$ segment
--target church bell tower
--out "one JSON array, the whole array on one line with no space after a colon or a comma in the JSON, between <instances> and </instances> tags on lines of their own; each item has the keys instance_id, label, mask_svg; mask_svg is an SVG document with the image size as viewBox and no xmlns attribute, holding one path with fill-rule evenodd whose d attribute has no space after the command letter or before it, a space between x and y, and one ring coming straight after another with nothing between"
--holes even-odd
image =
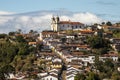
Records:
<instances>
[{"instance_id":1,"label":"church bell tower","mask_svg":"<svg viewBox=\"0 0 120 80\"><path fill-rule=\"evenodd\" d=\"M55 31L59 31L58 28L59 28L59 24L60 20L58 16L55 18L53 15L51 25L51 30Z\"/></svg>"}]
</instances>

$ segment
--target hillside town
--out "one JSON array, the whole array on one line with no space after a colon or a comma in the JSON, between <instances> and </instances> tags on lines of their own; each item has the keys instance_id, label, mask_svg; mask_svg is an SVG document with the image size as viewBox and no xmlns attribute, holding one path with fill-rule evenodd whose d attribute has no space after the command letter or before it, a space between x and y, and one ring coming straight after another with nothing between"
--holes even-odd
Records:
<instances>
[{"instance_id":1,"label":"hillside town","mask_svg":"<svg viewBox=\"0 0 120 80\"><path fill-rule=\"evenodd\" d=\"M120 27L120 23L103 22L100 24L87 25L79 22L74 22L70 20L66 21L61 21L60 17L58 16L53 16L51 19L51 30L45 30L39 33L36 31L31 30L29 33L22 33L21 29L15 32L9 32L9 34L0 34L0 41L4 43L0 43L1 47L5 42L6 40L7 44L8 45L12 45L11 44L15 46L17 45L19 47L13 47L18 49L14 52L18 52L13 56L12 54L12 59L9 60L11 61L6 61L6 63L1 63L6 59L1 59L6 55L0 55L0 65L3 64L2 69L0 75L4 76L2 80L6 79L7 80L120 80ZM9 64L10 67L4 68L5 64ZM10 50L5 48L4 52L8 50ZM20 47L20 46L24 46L25 47ZM0 50L1 52L2 54L2 50ZM7 73L3 73L6 72L7 70Z\"/></svg>"}]
</instances>

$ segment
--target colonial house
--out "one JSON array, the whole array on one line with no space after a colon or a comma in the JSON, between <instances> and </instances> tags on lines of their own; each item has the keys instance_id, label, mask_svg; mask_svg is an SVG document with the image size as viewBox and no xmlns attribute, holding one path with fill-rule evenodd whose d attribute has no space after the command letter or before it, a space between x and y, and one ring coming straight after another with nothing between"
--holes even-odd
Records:
<instances>
[{"instance_id":1,"label":"colonial house","mask_svg":"<svg viewBox=\"0 0 120 80\"><path fill-rule=\"evenodd\" d=\"M120 27L116 26L109 26L108 29L109 31L120 30Z\"/></svg>"},{"instance_id":2,"label":"colonial house","mask_svg":"<svg viewBox=\"0 0 120 80\"><path fill-rule=\"evenodd\" d=\"M113 44L112 46L115 51L120 51L120 43L118 44Z\"/></svg>"},{"instance_id":3,"label":"colonial house","mask_svg":"<svg viewBox=\"0 0 120 80\"><path fill-rule=\"evenodd\" d=\"M56 58L52 59L52 62L61 62L63 61L59 58Z\"/></svg>"},{"instance_id":4,"label":"colonial house","mask_svg":"<svg viewBox=\"0 0 120 80\"><path fill-rule=\"evenodd\" d=\"M115 53L107 53L109 54L105 54L99 57L99 60L104 61L107 59L111 59L116 62L118 61L118 55Z\"/></svg>"},{"instance_id":5,"label":"colonial house","mask_svg":"<svg viewBox=\"0 0 120 80\"><path fill-rule=\"evenodd\" d=\"M110 39L110 40L112 44L111 43L112 48L116 51L120 51L120 39L118 38L114 38Z\"/></svg>"},{"instance_id":6,"label":"colonial house","mask_svg":"<svg viewBox=\"0 0 120 80\"><path fill-rule=\"evenodd\" d=\"M37 76L38 76L40 80L58 80L58 70L56 69L52 69L51 71L42 73L38 73Z\"/></svg>"},{"instance_id":7,"label":"colonial house","mask_svg":"<svg viewBox=\"0 0 120 80\"><path fill-rule=\"evenodd\" d=\"M113 34L112 32L106 32L102 35L107 38L112 38Z\"/></svg>"},{"instance_id":8,"label":"colonial house","mask_svg":"<svg viewBox=\"0 0 120 80\"><path fill-rule=\"evenodd\" d=\"M93 55L87 55L82 52L72 52L71 54L72 58L71 56L71 61L75 60L76 61L80 60L86 64L87 63L93 64L95 59L95 56Z\"/></svg>"},{"instance_id":9,"label":"colonial house","mask_svg":"<svg viewBox=\"0 0 120 80\"><path fill-rule=\"evenodd\" d=\"M70 65L77 68L82 68L82 66L86 66L88 64L84 64L84 62L82 62L82 60L77 59L73 60L75 59L71 60L71 62L69 62L69 66Z\"/></svg>"},{"instance_id":10,"label":"colonial house","mask_svg":"<svg viewBox=\"0 0 120 80\"><path fill-rule=\"evenodd\" d=\"M94 35L95 32L91 30L82 30L79 32L79 36L90 36Z\"/></svg>"},{"instance_id":11,"label":"colonial house","mask_svg":"<svg viewBox=\"0 0 120 80\"><path fill-rule=\"evenodd\" d=\"M62 63L60 62L52 62L51 67L53 69L58 69L62 68Z\"/></svg>"},{"instance_id":12,"label":"colonial house","mask_svg":"<svg viewBox=\"0 0 120 80\"><path fill-rule=\"evenodd\" d=\"M84 24L83 24L79 22L64 21L60 21L60 19L57 15L56 19L55 17L52 18L51 29L52 31L56 31L69 30L80 30L84 28Z\"/></svg>"},{"instance_id":13,"label":"colonial house","mask_svg":"<svg viewBox=\"0 0 120 80\"><path fill-rule=\"evenodd\" d=\"M38 42L28 42L28 44L33 46L36 47L37 43Z\"/></svg>"},{"instance_id":14,"label":"colonial house","mask_svg":"<svg viewBox=\"0 0 120 80\"><path fill-rule=\"evenodd\" d=\"M104 25L102 26L105 31L109 31L120 30L120 26L115 25L111 26Z\"/></svg>"},{"instance_id":15,"label":"colonial house","mask_svg":"<svg viewBox=\"0 0 120 80\"><path fill-rule=\"evenodd\" d=\"M67 62L71 63L72 61L81 61L85 63L87 66L86 62L87 63L93 64L95 59L95 56L93 55L87 55L83 54L80 52L74 52L70 53L72 52L65 50L61 50L63 51L59 51L59 53L57 54L59 54L65 59L66 59ZM80 62L79 64L81 64ZM77 63L78 62L76 62L76 63Z\"/></svg>"},{"instance_id":16,"label":"colonial house","mask_svg":"<svg viewBox=\"0 0 120 80\"><path fill-rule=\"evenodd\" d=\"M21 80L25 79L26 75L21 72L20 72L16 74L10 73L7 75L4 76L8 79L6 80Z\"/></svg>"},{"instance_id":17,"label":"colonial house","mask_svg":"<svg viewBox=\"0 0 120 80\"><path fill-rule=\"evenodd\" d=\"M40 35L39 38L39 40L42 40L46 38L54 38L58 36L58 33L53 31L43 31L38 35Z\"/></svg>"},{"instance_id":18,"label":"colonial house","mask_svg":"<svg viewBox=\"0 0 120 80\"><path fill-rule=\"evenodd\" d=\"M74 33L72 36L72 34L70 35L66 35L66 38L69 39L74 39L75 37Z\"/></svg>"},{"instance_id":19,"label":"colonial house","mask_svg":"<svg viewBox=\"0 0 120 80\"><path fill-rule=\"evenodd\" d=\"M66 80L74 80L75 75L78 73L83 73L83 71L73 67L69 65L68 66L66 72Z\"/></svg>"},{"instance_id":20,"label":"colonial house","mask_svg":"<svg viewBox=\"0 0 120 80\"><path fill-rule=\"evenodd\" d=\"M58 76L57 76L53 74L50 74L43 76L39 79L42 80L58 80Z\"/></svg>"},{"instance_id":21,"label":"colonial house","mask_svg":"<svg viewBox=\"0 0 120 80\"><path fill-rule=\"evenodd\" d=\"M114 38L110 39L110 41L114 44L120 44L120 38Z\"/></svg>"}]
</instances>

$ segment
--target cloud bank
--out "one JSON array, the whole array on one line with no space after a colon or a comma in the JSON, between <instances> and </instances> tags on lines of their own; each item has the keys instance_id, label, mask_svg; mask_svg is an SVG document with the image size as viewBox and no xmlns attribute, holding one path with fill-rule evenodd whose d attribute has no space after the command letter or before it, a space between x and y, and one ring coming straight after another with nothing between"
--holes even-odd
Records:
<instances>
[{"instance_id":1,"label":"cloud bank","mask_svg":"<svg viewBox=\"0 0 120 80\"><path fill-rule=\"evenodd\" d=\"M0 15L7 15L14 14L14 12L12 12L0 11Z\"/></svg>"},{"instance_id":2,"label":"cloud bank","mask_svg":"<svg viewBox=\"0 0 120 80\"><path fill-rule=\"evenodd\" d=\"M51 19L52 16L57 14L60 13L59 11L40 11L36 12L22 13L18 14L9 12L1 12L0 10L0 33L6 33L11 31L15 31L19 29L22 29L23 32L26 32L32 29L35 30L40 31L44 30L48 30L50 29ZM102 19L95 15L91 13L87 12L85 13L73 12L65 11L67 12L62 12L61 11L60 18L60 20L64 20L64 21L68 20L80 22L86 24L101 23L102 21Z\"/></svg>"}]
</instances>

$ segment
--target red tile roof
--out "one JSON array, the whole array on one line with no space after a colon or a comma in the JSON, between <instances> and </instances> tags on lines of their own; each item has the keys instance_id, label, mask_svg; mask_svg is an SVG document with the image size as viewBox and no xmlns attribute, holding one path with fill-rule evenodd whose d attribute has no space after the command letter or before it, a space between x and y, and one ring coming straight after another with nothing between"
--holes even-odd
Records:
<instances>
[{"instance_id":1,"label":"red tile roof","mask_svg":"<svg viewBox=\"0 0 120 80\"><path fill-rule=\"evenodd\" d=\"M38 43L36 42L28 42L29 45L36 45Z\"/></svg>"},{"instance_id":2,"label":"red tile roof","mask_svg":"<svg viewBox=\"0 0 120 80\"><path fill-rule=\"evenodd\" d=\"M57 32L49 31L43 31L42 34L57 34Z\"/></svg>"},{"instance_id":3,"label":"red tile roof","mask_svg":"<svg viewBox=\"0 0 120 80\"><path fill-rule=\"evenodd\" d=\"M82 30L79 32L84 33L94 33L94 31L90 30Z\"/></svg>"},{"instance_id":4,"label":"red tile roof","mask_svg":"<svg viewBox=\"0 0 120 80\"><path fill-rule=\"evenodd\" d=\"M77 25L77 24L84 25L84 24L79 22L75 22L65 21L60 21L60 24L66 24Z\"/></svg>"}]
</instances>

